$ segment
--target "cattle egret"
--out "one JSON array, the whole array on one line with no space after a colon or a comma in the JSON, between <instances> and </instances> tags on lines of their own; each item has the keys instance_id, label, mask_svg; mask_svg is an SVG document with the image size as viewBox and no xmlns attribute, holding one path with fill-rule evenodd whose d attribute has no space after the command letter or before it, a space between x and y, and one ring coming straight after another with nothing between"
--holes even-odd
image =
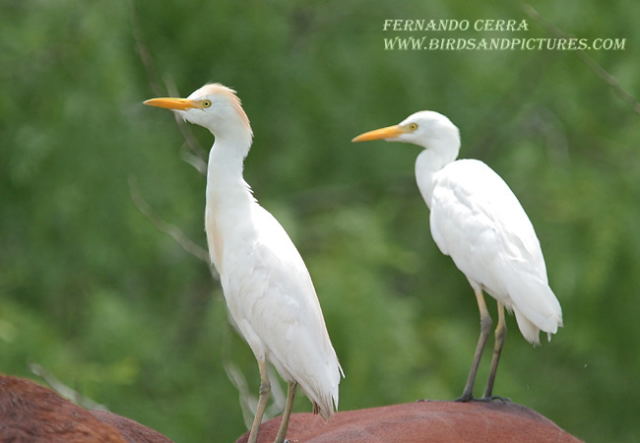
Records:
<instances>
[{"instance_id":1,"label":"cattle egret","mask_svg":"<svg viewBox=\"0 0 640 443\"><path fill-rule=\"evenodd\" d=\"M514 313L520 330L525 339L532 344L539 344L539 330L553 335L562 324L562 314L560 304L548 284L546 268L539 242L532 225L520 203L506 183L494 171L481 161L469 159L457 160L460 144L459 129L444 115L430 111L422 111L413 114L397 125L364 133L354 138L354 142L382 139L415 144L426 149L417 158L415 171L418 187L430 211L430 226L432 237L443 254L451 256L455 264L466 276L475 294L480 313L481 330L470 371L460 401L473 400L473 385L492 322L483 295L484 290L497 300L498 323L495 332L495 340L488 381L483 397L490 400L506 331L504 308Z\"/></svg>"},{"instance_id":2,"label":"cattle egret","mask_svg":"<svg viewBox=\"0 0 640 443\"><path fill-rule=\"evenodd\" d=\"M232 321L250 347L257 359L261 382L257 407L248 442L257 442L258 431L271 389L265 365L270 362L288 383L288 395L276 441L284 441L297 385L313 403L313 409L327 419L338 406L338 389L342 371L329 337L311 278L301 256L284 229L272 215L258 204L243 176L243 162L251 147L253 134L249 121L234 91L220 84L207 84L194 92L187 98L156 98L145 101L147 105L175 110L185 121L205 127L216 137L209 156L206 191L205 226L210 256L219 274L225 298Z\"/></svg>"}]
</instances>

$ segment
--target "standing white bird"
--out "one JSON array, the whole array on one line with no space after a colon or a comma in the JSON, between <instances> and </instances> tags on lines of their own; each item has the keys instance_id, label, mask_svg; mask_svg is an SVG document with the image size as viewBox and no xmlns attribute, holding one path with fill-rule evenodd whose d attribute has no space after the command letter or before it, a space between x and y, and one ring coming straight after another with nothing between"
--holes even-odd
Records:
<instances>
[{"instance_id":1,"label":"standing white bird","mask_svg":"<svg viewBox=\"0 0 640 443\"><path fill-rule=\"evenodd\" d=\"M243 163L251 147L253 134L249 121L234 91L220 84L208 84L193 92L187 99L169 98L156 98L145 101L146 105L172 109L187 121L205 127L216 137L209 156L206 192L205 227L211 259L218 271L231 319L252 350L257 360L261 379L258 403L248 442L257 442L258 431L268 399L270 388L266 365L269 361L288 383L288 395L276 442L282 442L285 437L297 385L313 403L313 410L327 419L337 408L340 377L344 376L328 334L313 284L302 258L284 229L272 215L258 204L243 177Z\"/></svg>"},{"instance_id":2,"label":"standing white bird","mask_svg":"<svg viewBox=\"0 0 640 443\"><path fill-rule=\"evenodd\" d=\"M518 326L525 339L532 344L539 344L539 330L553 335L562 324L562 314L560 304L548 284L546 268L539 242L531 223L515 195L501 177L481 161L468 159L456 160L460 146L459 129L445 116L433 111L421 111L411 115L399 124L365 133L353 138L354 142L382 139L416 144L426 149L417 158L415 171L418 187L430 211L430 227L433 239L443 254L451 256L456 265L466 276L475 294L480 312L481 330L470 371L460 401L473 400L473 385L492 322L483 295L483 289L497 300L498 321L489 377L483 397L490 400L506 330L504 308L515 313Z\"/></svg>"}]
</instances>

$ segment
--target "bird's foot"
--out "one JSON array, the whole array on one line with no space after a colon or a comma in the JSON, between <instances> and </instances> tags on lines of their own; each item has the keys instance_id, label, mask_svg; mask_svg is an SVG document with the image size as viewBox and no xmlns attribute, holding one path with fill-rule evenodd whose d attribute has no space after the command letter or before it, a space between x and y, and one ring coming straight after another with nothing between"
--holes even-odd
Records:
<instances>
[{"instance_id":1,"label":"bird's foot","mask_svg":"<svg viewBox=\"0 0 640 443\"><path fill-rule=\"evenodd\" d=\"M464 393L459 397L457 398L453 401L460 402L467 402L475 400L472 393Z\"/></svg>"},{"instance_id":2,"label":"bird's foot","mask_svg":"<svg viewBox=\"0 0 640 443\"><path fill-rule=\"evenodd\" d=\"M510 402L512 401L508 398L499 396L491 395L493 396L486 396L479 399L478 398L479 401L488 402L499 401L505 403Z\"/></svg>"}]
</instances>

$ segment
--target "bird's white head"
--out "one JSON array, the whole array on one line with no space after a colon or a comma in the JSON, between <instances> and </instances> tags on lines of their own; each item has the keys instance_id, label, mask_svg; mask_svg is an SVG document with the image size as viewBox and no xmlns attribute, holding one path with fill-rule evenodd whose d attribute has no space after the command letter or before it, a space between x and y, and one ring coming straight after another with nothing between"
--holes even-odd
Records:
<instances>
[{"instance_id":1,"label":"bird's white head","mask_svg":"<svg viewBox=\"0 0 640 443\"><path fill-rule=\"evenodd\" d=\"M238 137L244 136L251 139L252 131L249 120L241 105L241 103L234 90L218 83L204 85L185 98L155 98L146 100L144 104L173 110L188 122L202 126L210 130L217 138Z\"/></svg>"},{"instance_id":2,"label":"bird's white head","mask_svg":"<svg viewBox=\"0 0 640 443\"><path fill-rule=\"evenodd\" d=\"M364 133L354 138L352 142L359 142L373 140L383 139L387 141L395 141L415 144L427 149L431 149L445 153L453 156L452 160L456 158L460 147L460 137L458 128L445 116L437 112L431 111L420 111L411 115L398 124L391 126Z\"/></svg>"}]
</instances>

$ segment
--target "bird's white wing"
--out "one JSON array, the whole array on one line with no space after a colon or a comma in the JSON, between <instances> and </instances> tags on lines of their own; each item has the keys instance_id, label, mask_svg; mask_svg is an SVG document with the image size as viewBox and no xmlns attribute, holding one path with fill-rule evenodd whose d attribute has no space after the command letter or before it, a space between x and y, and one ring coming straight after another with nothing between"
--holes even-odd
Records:
<instances>
[{"instance_id":1,"label":"bird's white wing","mask_svg":"<svg viewBox=\"0 0 640 443\"><path fill-rule=\"evenodd\" d=\"M539 242L532 225L521 205L506 183L484 163L476 160L459 160L448 165L436 174L431 205L430 225L434 240L443 253L450 255L460 270L472 281L480 285L496 298L523 315L538 328L548 332L555 332L561 321L560 305L548 285L546 269Z\"/></svg>"},{"instance_id":2,"label":"bird's white wing","mask_svg":"<svg viewBox=\"0 0 640 443\"><path fill-rule=\"evenodd\" d=\"M225 292L229 291L228 303L238 327L251 345L251 341L243 329L248 329L248 335L254 334L253 340L258 339L264 347L267 357L286 380L298 382L307 396L320 407L320 412L327 417L332 413L338 402L338 386L342 372L328 334L318 299L307 269L300 255L284 229L271 214L256 204L252 213L252 224L257 230L257 234L248 251L249 261L245 260L245 266L229 266L233 275L228 275Z\"/></svg>"},{"instance_id":3,"label":"bird's white wing","mask_svg":"<svg viewBox=\"0 0 640 443\"><path fill-rule=\"evenodd\" d=\"M435 181L433 203L437 210L432 212L431 218L435 223L434 237L440 233L449 235L440 239L445 244L455 248L462 245L451 244L461 241L470 246L474 244L477 238L488 247L486 251L480 250L472 251L476 254L494 250L527 264L530 270L546 281L546 269L539 242L532 225L524 210L511 190L501 177L485 164L476 160L459 160L448 165L436 174ZM459 229L456 235L450 235L450 228ZM491 247L492 242L496 243Z\"/></svg>"}]
</instances>

